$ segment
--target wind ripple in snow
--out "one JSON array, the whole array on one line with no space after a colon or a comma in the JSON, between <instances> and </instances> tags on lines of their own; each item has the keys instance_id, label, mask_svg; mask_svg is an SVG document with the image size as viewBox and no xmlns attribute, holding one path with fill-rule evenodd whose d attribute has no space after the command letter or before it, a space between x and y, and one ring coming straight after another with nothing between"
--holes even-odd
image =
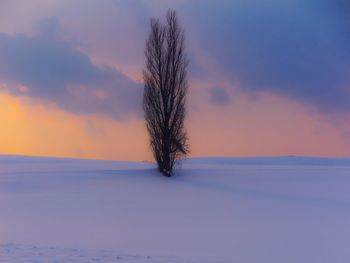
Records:
<instances>
[{"instance_id":1,"label":"wind ripple in snow","mask_svg":"<svg viewBox=\"0 0 350 263\"><path fill-rule=\"evenodd\" d=\"M199 263L199 262L183 260L175 257L157 257L134 255L129 255L119 254L113 251L101 250L88 250L69 248L47 247L42 247L30 245L4 244L0 246L0 262L3 263L69 263L88 263L92 262L107 263L115 263L113 262L121 263L125 262L132 263Z\"/></svg>"}]
</instances>

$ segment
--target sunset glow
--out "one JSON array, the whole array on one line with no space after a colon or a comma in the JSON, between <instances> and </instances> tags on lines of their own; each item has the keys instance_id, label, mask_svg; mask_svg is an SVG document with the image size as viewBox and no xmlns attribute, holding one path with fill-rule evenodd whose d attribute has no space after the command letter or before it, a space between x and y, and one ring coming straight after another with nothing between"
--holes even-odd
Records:
<instances>
[{"instance_id":1,"label":"sunset glow","mask_svg":"<svg viewBox=\"0 0 350 263\"><path fill-rule=\"evenodd\" d=\"M260 6L254 11L243 0L214 2L205 0L201 6L202 18L195 15L198 11L191 1L55 1L30 0L21 2L6 0L0 2L0 123L0 153L122 160L152 160L141 106L145 40L149 30L149 19L153 16L161 16L168 7L176 9L187 36L186 47L190 58L188 112L186 124L190 141L190 156L261 156L284 155L350 156L350 106L349 77L350 69L349 38L343 36L350 32L350 26L346 27L341 15L332 17L340 10L319 4L317 9L300 1L285 1L285 6L274 0L268 6ZM289 15L291 20L278 16L278 12ZM258 21L268 15L266 25ZM84 6L82 13L77 6ZM299 14L300 22L294 21ZM304 23L309 18L313 23ZM271 31L265 30L273 25Z\"/></svg>"}]
</instances>

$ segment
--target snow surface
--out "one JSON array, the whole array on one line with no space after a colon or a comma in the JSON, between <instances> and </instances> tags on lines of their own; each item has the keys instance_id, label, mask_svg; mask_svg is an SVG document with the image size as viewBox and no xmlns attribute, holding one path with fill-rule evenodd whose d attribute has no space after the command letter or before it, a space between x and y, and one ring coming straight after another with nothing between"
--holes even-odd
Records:
<instances>
[{"instance_id":1,"label":"snow surface","mask_svg":"<svg viewBox=\"0 0 350 263\"><path fill-rule=\"evenodd\" d=\"M182 168L174 178L166 178L159 175L151 163L142 163L12 156L0 156L0 262L49 262L53 263L72 262L121 262L218 263L223 262L252 263L341 263L350 262L350 159L291 157L267 158L199 158L187 160L182 164Z\"/></svg>"}]
</instances>

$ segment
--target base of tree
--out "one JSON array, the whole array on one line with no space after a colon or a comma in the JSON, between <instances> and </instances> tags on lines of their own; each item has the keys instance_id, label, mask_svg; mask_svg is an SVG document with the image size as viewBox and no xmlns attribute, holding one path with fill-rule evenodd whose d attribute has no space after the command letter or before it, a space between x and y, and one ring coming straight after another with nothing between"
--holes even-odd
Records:
<instances>
[{"instance_id":1,"label":"base of tree","mask_svg":"<svg viewBox=\"0 0 350 263\"><path fill-rule=\"evenodd\" d=\"M172 177L173 174L170 172L163 170L159 170L162 175L168 177Z\"/></svg>"}]
</instances>

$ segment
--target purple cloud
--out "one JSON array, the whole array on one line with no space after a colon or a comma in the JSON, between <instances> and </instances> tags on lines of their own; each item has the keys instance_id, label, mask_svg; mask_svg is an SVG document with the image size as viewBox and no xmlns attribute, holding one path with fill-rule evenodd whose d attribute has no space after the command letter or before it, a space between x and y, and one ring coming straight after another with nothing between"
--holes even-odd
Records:
<instances>
[{"instance_id":1,"label":"purple cloud","mask_svg":"<svg viewBox=\"0 0 350 263\"><path fill-rule=\"evenodd\" d=\"M39 23L37 27L39 33L34 36L0 34L0 79L7 84L7 90L13 94L29 96L38 99L50 101L65 110L82 114L105 114L120 119L126 118L132 115L139 115L142 90L139 85L112 67L102 67L94 65L87 55L79 51L61 39L58 19L50 18ZM18 86L25 86L26 90L14 88Z\"/></svg>"},{"instance_id":2,"label":"purple cloud","mask_svg":"<svg viewBox=\"0 0 350 263\"><path fill-rule=\"evenodd\" d=\"M222 106L230 104L231 100L230 94L224 89L220 87L213 87L209 89L210 100L213 104L217 105Z\"/></svg>"},{"instance_id":3,"label":"purple cloud","mask_svg":"<svg viewBox=\"0 0 350 263\"><path fill-rule=\"evenodd\" d=\"M322 112L350 113L350 11L349 0L281 0L261 1L257 0L179 1L115 1L79 1L75 2L61 1L61 9L53 11L66 26L65 30L75 37L86 52L104 60L111 64L115 61L141 71L143 56L144 42L149 29L149 20L151 16L164 17L165 10L169 7L178 10L181 23L185 27L187 48L191 62L189 69L191 81L216 83L207 65L200 65L208 62L197 57L204 53L209 55L219 69L219 76L225 76L234 84L239 83L242 90L248 93L266 91L286 96L313 106ZM112 107L114 112L123 111L121 107L125 107L126 112L133 112L140 100L134 103L132 97L140 97L140 91L130 95L132 88L124 88L118 83L119 79L123 79L132 86L137 85L112 68L105 68L94 65L84 53L79 52L71 45L65 42L60 34L58 19L51 18L40 23L36 27L41 33L34 37L1 35L2 40L9 38L16 42L23 41L27 44L22 50L28 50L29 46L42 45L41 55L49 46L53 49L47 52L58 52L59 47L69 53L76 64L74 76L85 75L80 81L69 79L72 63L66 63L65 70L61 70L64 77L60 80L51 75L59 89L78 93L79 86L85 85L91 93L97 87L111 87L111 83L116 83L117 91L111 88L118 98L129 97ZM34 71L32 75L17 72L20 80L33 86L28 92L34 92L33 87L47 87L47 81L39 71L40 66L43 71L53 69L52 65L46 69L43 56L35 67L27 67ZM61 107L76 108L74 102L71 106L63 104L71 100L59 100ZM40 94L52 93L56 88L54 84L48 92L42 88ZM0 49L0 53L15 54L13 46L9 52ZM77 6L84 5L86 11L83 15ZM104 109L97 99L95 109ZM29 64L29 58L21 62L22 66ZM14 55L15 61L19 59L18 55ZM4 62L1 56L0 68ZM33 79L40 75L40 81ZM108 84L102 79L109 79ZM41 58L40 53L35 59ZM111 98L109 105L113 105ZM7 69L2 69L1 74Z\"/></svg>"},{"instance_id":4,"label":"purple cloud","mask_svg":"<svg viewBox=\"0 0 350 263\"><path fill-rule=\"evenodd\" d=\"M202 0L200 8L201 12L197 12L199 6L193 5L187 9L187 15L192 15L193 29L204 49L216 60L222 71L234 83L239 83L242 89L251 92L268 91L287 96L307 103L314 106L322 112L350 112L350 41L349 4L342 0L319 0L253 1L238 0L236 1L220 0L215 2Z\"/></svg>"}]
</instances>

